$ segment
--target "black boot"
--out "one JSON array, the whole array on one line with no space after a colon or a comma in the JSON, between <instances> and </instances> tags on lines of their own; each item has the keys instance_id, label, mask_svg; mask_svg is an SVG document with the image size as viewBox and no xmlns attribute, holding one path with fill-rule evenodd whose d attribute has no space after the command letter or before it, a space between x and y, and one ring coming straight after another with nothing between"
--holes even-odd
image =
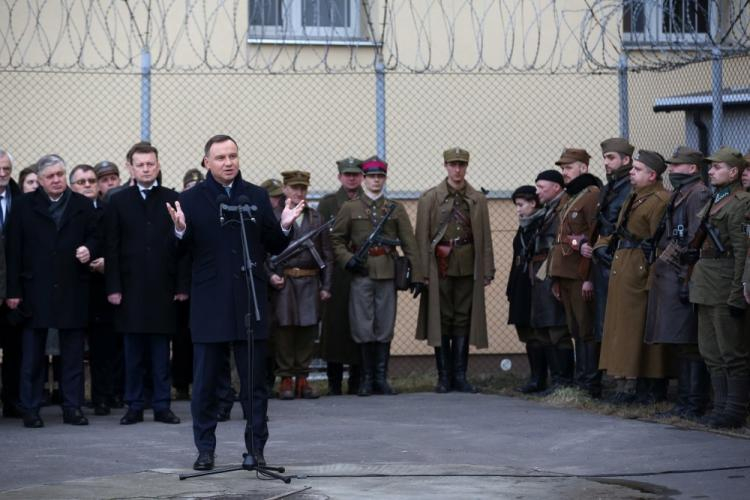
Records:
<instances>
[{"instance_id":1,"label":"black boot","mask_svg":"<svg viewBox=\"0 0 750 500\"><path fill-rule=\"evenodd\" d=\"M459 336L453 336L451 350L453 365L453 389L458 392L469 393L477 393L478 391L474 386L467 381L466 376L468 365L468 356L469 348L468 335L463 335Z\"/></svg>"},{"instance_id":2,"label":"black boot","mask_svg":"<svg viewBox=\"0 0 750 500\"><path fill-rule=\"evenodd\" d=\"M710 426L714 428L739 428L744 426L746 420L748 405L748 400L750 397L750 377L746 376L727 376L727 393L726 400L723 412L715 419L711 422Z\"/></svg>"},{"instance_id":3,"label":"black boot","mask_svg":"<svg viewBox=\"0 0 750 500\"><path fill-rule=\"evenodd\" d=\"M545 356L550 369L551 382L550 386L542 395L548 395L554 392L559 388L568 387L572 384L574 369L574 358L573 349L562 348L558 345L545 346Z\"/></svg>"},{"instance_id":4,"label":"black boot","mask_svg":"<svg viewBox=\"0 0 750 500\"><path fill-rule=\"evenodd\" d=\"M544 347L534 343L526 343L526 349L530 367L530 377L527 384L515 390L525 394L540 392L546 389L547 381L547 361Z\"/></svg>"},{"instance_id":5,"label":"black boot","mask_svg":"<svg viewBox=\"0 0 750 500\"><path fill-rule=\"evenodd\" d=\"M373 394L392 395L398 394L389 384L387 380L390 351L390 343L375 342L375 365L373 389Z\"/></svg>"},{"instance_id":6,"label":"black boot","mask_svg":"<svg viewBox=\"0 0 750 500\"><path fill-rule=\"evenodd\" d=\"M326 369L328 384L328 395L342 395L342 389L343 367L342 363L332 362L328 362Z\"/></svg>"},{"instance_id":7,"label":"black boot","mask_svg":"<svg viewBox=\"0 0 750 500\"><path fill-rule=\"evenodd\" d=\"M563 387L569 387L573 385L575 372L575 365L574 350L557 345L556 348L556 355L558 356L561 370L561 378L560 382Z\"/></svg>"},{"instance_id":8,"label":"black boot","mask_svg":"<svg viewBox=\"0 0 750 500\"><path fill-rule=\"evenodd\" d=\"M710 377L704 361L701 359L688 360L690 373L687 403L682 417L689 420L696 420L704 414L708 405L709 397Z\"/></svg>"},{"instance_id":9,"label":"black boot","mask_svg":"<svg viewBox=\"0 0 750 500\"><path fill-rule=\"evenodd\" d=\"M677 393L677 399L675 405L670 409L666 411L657 413L656 416L662 418L676 417L683 418L688 407L690 391L691 365L690 360L684 357L679 357L679 367Z\"/></svg>"},{"instance_id":10,"label":"black boot","mask_svg":"<svg viewBox=\"0 0 750 500\"><path fill-rule=\"evenodd\" d=\"M703 417L700 422L706 425L713 426L713 422L720 419L725 407L727 396L728 387L727 386L727 377L725 371L711 371L710 374L711 383L713 391L713 407L711 412Z\"/></svg>"},{"instance_id":11,"label":"black boot","mask_svg":"<svg viewBox=\"0 0 750 500\"><path fill-rule=\"evenodd\" d=\"M359 396L370 396L373 391L374 369L374 364L373 343L361 343L360 346L362 366L362 378L361 378L357 394Z\"/></svg>"},{"instance_id":12,"label":"black boot","mask_svg":"<svg viewBox=\"0 0 750 500\"><path fill-rule=\"evenodd\" d=\"M580 339L574 340L574 368L573 385L585 391L585 375L587 368L587 362L585 348L585 343Z\"/></svg>"},{"instance_id":13,"label":"black boot","mask_svg":"<svg viewBox=\"0 0 750 500\"><path fill-rule=\"evenodd\" d=\"M441 347L434 347L438 379L437 384L434 391L441 394L450 392L451 388L451 364L451 336L441 336Z\"/></svg>"},{"instance_id":14,"label":"black boot","mask_svg":"<svg viewBox=\"0 0 750 500\"><path fill-rule=\"evenodd\" d=\"M349 375L347 389L347 394L352 395L357 394L359 388L361 376L361 372L360 365L356 364L357 365L349 365Z\"/></svg>"},{"instance_id":15,"label":"black boot","mask_svg":"<svg viewBox=\"0 0 750 500\"><path fill-rule=\"evenodd\" d=\"M602 395L602 377L603 373L599 368L600 345L597 341L583 342L584 369L583 388L589 395L593 399L601 399Z\"/></svg>"}]
</instances>

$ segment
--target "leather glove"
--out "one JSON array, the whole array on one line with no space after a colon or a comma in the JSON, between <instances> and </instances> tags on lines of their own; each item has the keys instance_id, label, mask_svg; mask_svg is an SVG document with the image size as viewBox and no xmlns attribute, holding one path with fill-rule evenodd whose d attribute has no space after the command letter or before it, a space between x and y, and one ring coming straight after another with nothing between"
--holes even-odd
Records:
<instances>
[{"instance_id":1,"label":"leather glove","mask_svg":"<svg viewBox=\"0 0 750 500\"><path fill-rule=\"evenodd\" d=\"M353 257L346 263L345 268L346 270L354 274L362 276L366 276L368 273L367 269L361 261L355 257Z\"/></svg>"},{"instance_id":2,"label":"leather glove","mask_svg":"<svg viewBox=\"0 0 750 500\"><path fill-rule=\"evenodd\" d=\"M606 247L597 247L593 252L593 256L596 261L601 264L609 268L611 267L613 257L608 252Z\"/></svg>"},{"instance_id":3,"label":"leather glove","mask_svg":"<svg viewBox=\"0 0 750 500\"><path fill-rule=\"evenodd\" d=\"M733 318L743 318L745 314L745 309L738 307L730 305L728 305L730 314Z\"/></svg>"},{"instance_id":4,"label":"leather glove","mask_svg":"<svg viewBox=\"0 0 750 500\"><path fill-rule=\"evenodd\" d=\"M410 291L412 292L413 298L417 298L426 288L425 284L421 282L414 282L410 284Z\"/></svg>"}]
</instances>

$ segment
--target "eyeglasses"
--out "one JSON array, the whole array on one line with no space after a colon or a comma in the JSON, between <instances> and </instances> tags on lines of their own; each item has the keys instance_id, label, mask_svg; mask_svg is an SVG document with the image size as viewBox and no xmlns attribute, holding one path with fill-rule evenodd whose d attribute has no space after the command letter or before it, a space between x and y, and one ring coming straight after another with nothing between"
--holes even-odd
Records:
<instances>
[{"instance_id":1,"label":"eyeglasses","mask_svg":"<svg viewBox=\"0 0 750 500\"><path fill-rule=\"evenodd\" d=\"M89 184L93 185L97 183L97 179L81 179L74 181L74 184L81 186Z\"/></svg>"}]
</instances>

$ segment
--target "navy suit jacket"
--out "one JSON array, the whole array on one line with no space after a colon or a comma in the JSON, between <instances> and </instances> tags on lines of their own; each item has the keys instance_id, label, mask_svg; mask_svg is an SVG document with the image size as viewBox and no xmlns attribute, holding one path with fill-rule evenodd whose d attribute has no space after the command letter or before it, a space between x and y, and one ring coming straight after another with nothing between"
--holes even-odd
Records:
<instances>
[{"instance_id":1,"label":"navy suit jacket","mask_svg":"<svg viewBox=\"0 0 750 500\"><path fill-rule=\"evenodd\" d=\"M219 197L225 194L224 188L214 180L209 172L206 180L179 195L179 200L186 219L187 230L179 244L180 248L191 253L192 257L190 328L193 342L198 343L227 342L247 339L245 324L245 315L248 309L248 294L243 271L242 243L239 222L233 222L222 226L219 219ZM268 301L267 296L268 278L263 265L267 254L278 254L288 245L289 238L283 234L279 223L273 213L268 194L264 189L244 181L238 173L233 183L231 197L227 203L236 205L239 197L245 195L250 201L250 205L256 207L254 213L255 222L249 221L245 223L251 259L255 265L253 269L258 305L261 315L260 322L253 319L254 337L259 340L268 339Z\"/></svg>"}]
</instances>

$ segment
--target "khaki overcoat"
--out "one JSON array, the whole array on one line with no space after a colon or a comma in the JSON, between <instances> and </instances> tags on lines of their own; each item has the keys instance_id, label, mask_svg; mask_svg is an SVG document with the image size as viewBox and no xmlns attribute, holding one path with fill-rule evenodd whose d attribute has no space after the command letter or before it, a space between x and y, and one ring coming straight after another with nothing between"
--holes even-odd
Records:
<instances>
[{"instance_id":1,"label":"khaki overcoat","mask_svg":"<svg viewBox=\"0 0 750 500\"><path fill-rule=\"evenodd\" d=\"M417 281L429 280L427 290L421 295L416 335L416 339L427 340L429 345L434 347L441 345L440 303L438 284L438 265L431 242L435 236L440 222L452 208L453 199L448 197L447 179L438 185L422 194L418 202L416 230L416 235L419 257L422 264L423 275ZM494 258L488 208L486 197L467 183L465 195L469 205L470 217L474 243L474 282L469 343L478 348L488 347L485 305L484 279L493 280L495 273Z\"/></svg>"},{"instance_id":2,"label":"khaki overcoat","mask_svg":"<svg viewBox=\"0 0 750 500\"><path fill-rule=\"evenodd\" d=\"M615 250L608 289L608 300L605 313L604 334L601 351L600 368L606 370L610 376L631 378L640 377L660 378L667 375L668 369L665 347L661 345L649 345L644 343L644 336L649 288L649 270L643 250L639 248L621 248ZM636 190L626 229L637 239L651 238L659 225L670 196L661 183L657 183ZM618 227L621 223L629 203L625 202L618 217ZM610 237L600 239L597 245L608 244Z\"/></svg>"}]
</instances>

